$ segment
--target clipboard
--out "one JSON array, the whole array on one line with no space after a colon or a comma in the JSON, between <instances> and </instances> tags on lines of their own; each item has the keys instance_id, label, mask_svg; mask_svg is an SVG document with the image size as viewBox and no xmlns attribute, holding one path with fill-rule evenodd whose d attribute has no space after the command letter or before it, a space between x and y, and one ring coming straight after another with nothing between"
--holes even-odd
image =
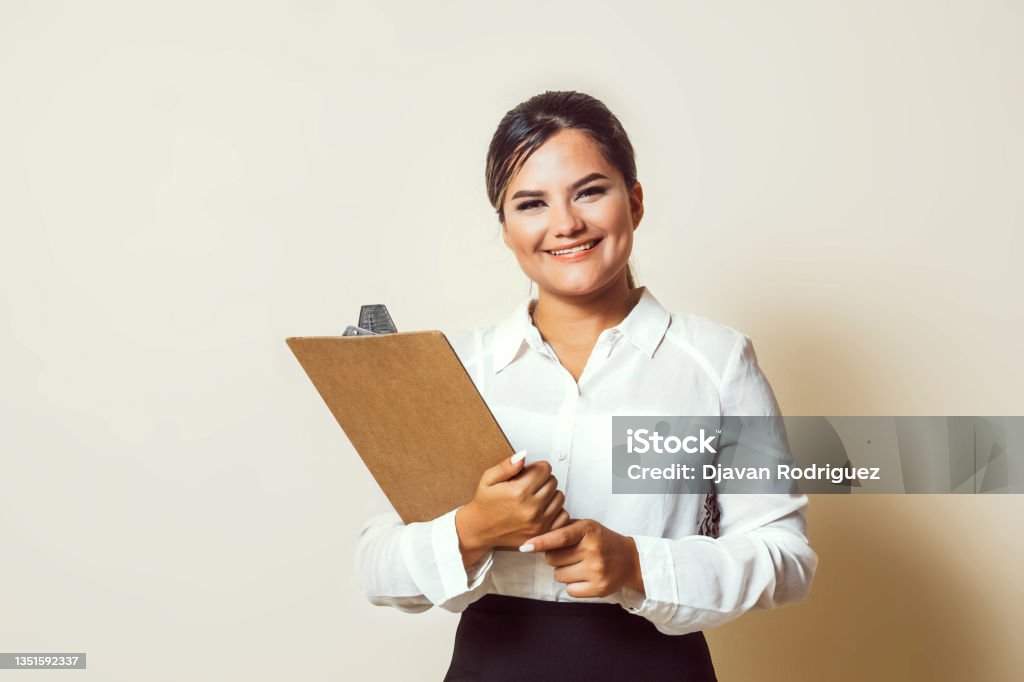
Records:
<instances>
[{"instance_id":1,"label":"clipboard","mask_svg":"<svg viewBox=\"0 0 1024 682\"><path fill-rule=\"evenodd\" d=\"M437 330L344 336L288 337L286 342L377 483L405 523L431 520L471 500L484 470L515 452L445 335Z\"/></svg>"}]
</instances>

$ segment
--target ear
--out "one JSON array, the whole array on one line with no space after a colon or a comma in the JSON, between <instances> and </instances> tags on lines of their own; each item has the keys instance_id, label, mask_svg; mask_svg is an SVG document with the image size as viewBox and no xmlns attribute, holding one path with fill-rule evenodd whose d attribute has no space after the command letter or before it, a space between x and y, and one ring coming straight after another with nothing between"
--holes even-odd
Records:
<instances>
[{"instance_id":1,"label":"ear","mask_svg":"<svg viewBox=\"0 0 1024 682\"><path fill-rule=\"evenodd\" d=\"M511 246L509 234L506 224L503 221L501 224L502 237L504 242L509 249L513 248Z\"/></svg>"},{"instance_id":2,"label":"ear","mask_svg":"<svg viewBox=\"0 0 1024 682\"><path fill-rule=\"evenodd\" d=\"M634 224L634 231L639 225L644 214L643 197L643 190L639 181L636 181L630 193L630 200L631 212Z\"/></svg>"}]
</instances>

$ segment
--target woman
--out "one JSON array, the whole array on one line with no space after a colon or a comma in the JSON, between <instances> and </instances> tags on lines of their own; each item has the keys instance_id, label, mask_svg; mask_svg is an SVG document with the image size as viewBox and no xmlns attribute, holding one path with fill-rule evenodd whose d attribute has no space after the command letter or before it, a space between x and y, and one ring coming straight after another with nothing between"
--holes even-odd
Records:
<instances>
[{"instance_id":1,"label":"woman","mask_svg":"<svg viewBox=\"0 0 1024 682\"><path fill-rule=\"evenodd\" d=\"M803 601L808 592L818 560L805 535L806 495L611 494L611 415L779 415L778 404L746 335L702 317L666 311L646 287L636 287L629 265L634 233L643 215L643 192L636 175L632 146L619 121L600 101L578 92L546 92L521 104L504 116L489 146L486 184L506 244L538 290L499 325L478 327L451 340L456 351L518 454L484 472L473 500L433 521L403 525L390 507L367 522L358 541L357 566L369 601L415 613L435 605L462 614L446 680L716 680L702 630L724 623L747 611Z\"/></svg>"}]
</instances>

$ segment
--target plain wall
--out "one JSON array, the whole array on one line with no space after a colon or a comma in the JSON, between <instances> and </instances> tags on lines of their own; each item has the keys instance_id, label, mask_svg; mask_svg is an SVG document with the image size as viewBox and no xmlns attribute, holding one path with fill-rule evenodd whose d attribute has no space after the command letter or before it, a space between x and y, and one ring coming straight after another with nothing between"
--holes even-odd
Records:
<instances>
[{"instance_id":1,"label":"plain wall","mask_svg":"<svg viewBox=\"0 0 1024 682\"><path fill-rule=\"evenodd\" d=\"M471 3L7 2L0 6L0 566L0 651L86 651L90 669L76 676L98 680L441 679L459 617L437 609L413 616L366 603L352 574L354 542L375 485L284 343L285 336L341 333L363 303L386 303L401 329L460 329L504 318L530 287L501 241L482 180L487 142L504 112L547 89L577 89L601 98L621 119L635 146L647 206L633 254L639 278L670 309L705 315L748 333L786 414L1024 414L1022 231L1024 8L1000 2ZM708 634L721 680L1008 680L1023 667L1021 496L819 496L810 500L810 535L822 561L808 602L742 618Z\"/></svg>"}]
</instances>

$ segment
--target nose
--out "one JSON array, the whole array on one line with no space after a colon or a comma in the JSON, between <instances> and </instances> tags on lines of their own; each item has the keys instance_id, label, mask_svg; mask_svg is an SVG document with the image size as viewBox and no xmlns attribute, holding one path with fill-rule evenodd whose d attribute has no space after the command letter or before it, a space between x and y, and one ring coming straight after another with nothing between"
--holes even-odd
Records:
<instances>
[{"instance_id":1,"label":"nose","mask_svg":"<svg viewBox=\"0 0 1024 682\"><path fill-rule=\"evenodd\" d=\"M556 237L570 236L585 229L585 224L582 218L571 205L568 207L562 207L554 210L550 213Z\"/></svg>"}]
</instances>

